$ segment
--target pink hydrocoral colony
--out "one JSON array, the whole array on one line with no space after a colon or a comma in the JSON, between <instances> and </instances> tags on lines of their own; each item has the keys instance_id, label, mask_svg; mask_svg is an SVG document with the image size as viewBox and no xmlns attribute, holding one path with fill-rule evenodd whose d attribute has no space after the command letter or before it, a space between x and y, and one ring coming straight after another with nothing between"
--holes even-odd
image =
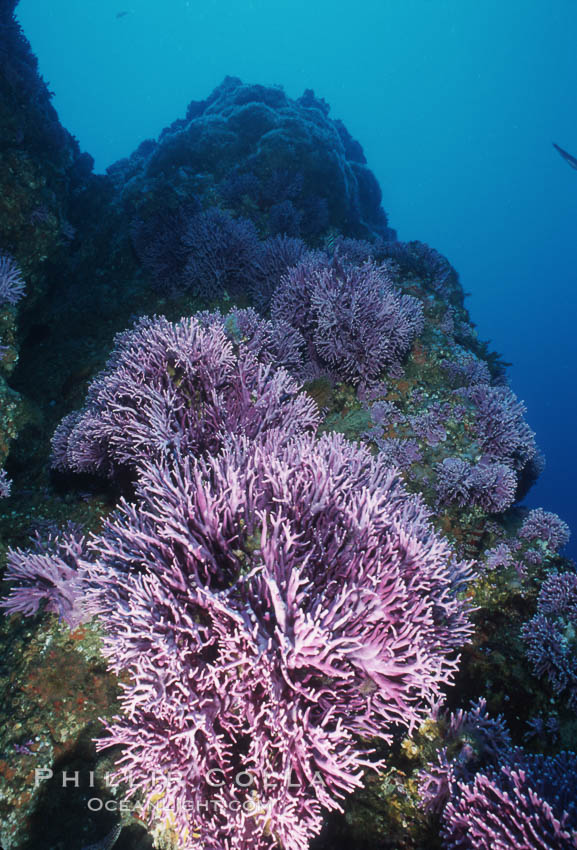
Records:
<instances>
[{"instance_id":1,"label":"pink hydrocoral colony","mask_svg":"<svg viewBox=\"0 0 577 850\"><path fill-rule=\"evenodd\" d=\"M547 512L539 508L530 511L523 523L519 533L519 537L527 541L540 541L549 546L552 551L556 552L563 548L568 542L570 538L570 530L568 525L555 514L551 512Z\"/></svg>"},{"instance_id":2,"label":"pink hydrocoral colony","mask_svg":"<svg viewBox=\"0 0 577 850\"><path fill-rule=\"evenodd\" d=\"M0 499L6 498L10 496L12 484L11 480L9 479L5 470L0 470Z\"/></svg>"},{"instance_id":3,"label":"pink hydrocoral colony","mask_svg":"<svg viewBox=\"0 0 577 850\"><path fill-rule=\"evenodd\" d=\"M495 718L488 715L486 701L483 697L477 703L473 702L469 710L460 709L455 712L441 711L433 711L433 719L439 724L443 745L436 754L436 759L418 774L419 792L427 812L439 814L456 791L460 781L470 781L480 766L493 765L498 761L502 761L512 749L511 737L501 715Z\"/></svg>"},{"instance_id":4,"label":"pink hydrocoral colony","mask_svg":"<svg viewBox=\"0 0 577 850\"><path fill-rule=\"evenodd\" d=\"M203 319L187 318L174 323L162 317L141 320L134 329L118 335L114 352L106 368L91 384L84 409L65 418L53 436L53 465L58 470L112 475L120 467L134 468L136 464L160 460L171 453L217 452L227 434L245 434L253 439L271 427L285 428L288 435L316 428L318 415L314 401L299 391L298 383L283 369L273 369L270 363L262 362L244 345L233 346L219 314L206 314Z\"/></svg>"},{"instance_id":5,"label":"pink hydrocoral colony","mask_svg":"<svg viewBox=\"0 0 577 850\"><path fill-rule=\"evenodd\" d=\"M575 785L577 778L577 756L571 752L561 752L557 756L525 755L516 749L511 755L511 761L500 768L476 775L472 783L458 782L456 792L445 808L442 829L443 847L447 850L552 850L573 850L577 845L577 810L575 804Z\"/></svg>"},{"instance_id":6,"label":"pink hydrocoral colony","mask_svg":"<svg viewBox=\"0 0 577 850\"><path fill-rule=\"evenodd\" d=\"M460 458L447 458L436 468L437 474L436 491L440 505L455 504L461 507L478 506L490 513L503 512L514 503L517 486L517 478L514 471L504 463L484 462L474 465Z\"/></svg>"},{"instance_id":7,"label":"pink hydrocoral colony","mask_svg":"<svg viewBox=\"0 0 577 850\"><path fill-rule=\"evenodd\" d=\"M72 628L87 618L83 604L83 585L82 576L78 569L80 560L85 553L85 542L83 538L73 533L65 533L61 535L49 536L46 540L36 537L32 550L12 549L8 552L6 572L4 578L15 585L6 598L0 601L0 605L10 614L21 613L27 616L34 615L42 608L47 612L56 614Z\"/></svg>"},{"instance_id":8,"label":"pink hydrocoral colony","mask_svg":"<svg viewBox=\"0 0 577 850\"><path fill-rule=\"evenodd\" d=\"M0 254L0 307L3 307L7 304L13 305L17 303L24 294L25 284L19 266L11 256Z\"/></svg>"},{"instance_id":9,"label":"pink hydrocoral colony","mask_svg":"<svg viewBox=\"0 0 577 850\"><path fill-rule=\"evenodd\" d=\"M577 573L573 572L551 573L543 585L539 594L537 611L534 617L523 626L521 633L526 646L526 653L536 675L547 677L554 693L565 695L570 706L577 707L577 660L575 651L577 628Z\"/></svg>"},{"instance_id":10,"label":"pink hydrocoral colony","mask_svg":"<svg viewBox=\"0 0 577 850\"><path fill-rule=\"evenodd\" d=\"M384 370L397 368L423 326L423 310L419 300L395 290L388 268L369 261L360 266L354 266L336 256L331 260L314 253L286 273L272 299L271 310L273 319L285 321L301 332L308 345L308 352L313 362L354 383L376 379Z\"/></svg>"},{"instance_id":11,"label":"pink hydrocoral colony","mask_svg":"<svg viewBox=\"0 0 577 850\"><path fill-rule=\"evenodd\" d=\"M295 377L303 376L305 369L304 356L305 342L301 334L288 323L281 321L275 322L261 318L257 312L251 308L245 309L234 309L222 320L228 337L234 341L239 342L261 362L284 367Z\"/></svg>"},{"instance_id":12,"label":"pink hydrocoral colony","mask_svg":"<svg viewBox=\"0 0 577 850\"><path fill-rule=\"evenodd\" d=\"M475 415L474 433L482 454L482 460L504 463L517 471L523 470L536 454L535 435L525 420L524 416L526 409L524 405L508 387L493 386L479 384L457 391L458 395L472 404Z\"/></svg>"},{"instance_id":13,"label":"pink hydrocoral colony","mask_svg":"<svg viewBox=\"0 0 577 850\"><path fill-rule=\"evenodd\" d=\"M343 795L359 785L368 754L354 735L390 738L395 724L412 728L457 669L457 650L470 635L465 605L456 595L468 576L468 565L456 561L449 547L433 530L421 499L407 493L397 476L367 451L336 435L301 435L289 441L276 431L256 442L236 437L217 457L148 466L141 473L138 504L123 503L91 543L86 568L92 609L99 613L108 633L105 649L113 668L131 674L121 699L125 714L112 721L101 747L121 744L120 774L162 805L156 816L174 816L184 848L268 848L278 843L286 850L304 850L321 825L321 808L338 808ZM241 770L252 777L248 789L234 783Z\"/></svg>"},{"instance_id":14,"label":"pink hydrocoral colony","mask_svg":"<svg viewBox=\"0 0 577 850\"><path fill-rule=\"evenodd\" d=\"M577 848L577 805L575 799L577 775L577 756L572 752L562 752L555 756L531 755L514 746L508 729L501 716L493 718L486 713L486 701L482 699L469 710L436 716L443 744L435 759L419 776L419 788L426 811L440 815L442 847L446 850L555 850Z\"/></svg>"}]
</instances>

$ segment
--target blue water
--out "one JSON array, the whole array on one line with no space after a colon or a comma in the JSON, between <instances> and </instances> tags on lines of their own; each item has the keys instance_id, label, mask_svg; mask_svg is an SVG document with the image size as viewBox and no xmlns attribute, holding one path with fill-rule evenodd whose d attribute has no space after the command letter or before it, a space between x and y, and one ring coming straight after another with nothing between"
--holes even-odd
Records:
<instances>
[{"instance_id":1,"label":"blue water","mask_svg":"<svg viewBox=\"0 0 577 850\"><path fill-rule=\"evenodd\" d=\"M551 147L552 140L577 155L577 4L572 0L482 0L315 0L164 0L50 0L22 0L17 12L51 89L62 122L94 157L100 171L183 114L190 99L203 99L228 73L249 82L281 83L292 98L313 87L360 142L383 189L384 205L402 240L421 239L444 253L458 269L480 334L514 364L510 373L513 388L527 403L531 423L547 458L547 469L527 501L558 512L574 529L570 553L577 556L576 442L577 404L577 176Z\"/></svg>"}]
</instances>

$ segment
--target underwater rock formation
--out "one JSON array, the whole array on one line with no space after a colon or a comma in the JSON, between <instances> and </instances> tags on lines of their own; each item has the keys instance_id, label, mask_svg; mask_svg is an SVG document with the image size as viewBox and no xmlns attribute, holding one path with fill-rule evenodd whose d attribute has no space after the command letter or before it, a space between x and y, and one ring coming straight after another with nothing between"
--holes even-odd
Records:
<instances>
[{"instance_id":1,"label":"underwater rock formation","mask_svg":"<svg viewBox=\"0 0 577 850\"><path fill-rule=\"evenodd\" d=\"M76 140L63 128L51 103L51 94L38 72L37 62L13 13L18 0L3 0L0 7L0 251L9 251L18 262L28 283L29 295L34 296L46 286L45 267L60 258L65 247L74 239L75 231L71 219L75 196L82 188L92 168L92 157L81 153Z\"/></svg>"},{"instance_id":2,"label":"underwater rock formation","mask_svg":"<svg viewBox=\"0 0 577 850\"><path fill-rule=\"evenodd\" d=\"M20 267L10 255L0 253L0 498L7 498L11 491L11 483L6 473L1 467L6 459L12 440L16 437L19 425L22 419L22 401L18 394L10 388L6 379L15 368L18 358L18 350L16 332L17 305L24 295L25 286Z\"/></svg>"},{"instance_id":3,"label":"underwater rock formation","mask_svg":"<svg viewBox=\"0 0 577 850\"><path fill-rule=\"evenodd\" d=\"M374 234L394 239L381 206L381 189L367 165L361 146L350 135L342 123L329 118L329 106L309 91L296 101L289 99L281 88L243 84L238 78L228 77L206 100L189 104L186 116L165 129L157 141L144 141L132 156L109 167L108 172L117 189L123 209L131 217L145 218L153 211L174 211L189 199L210 194L226 208L252 219L263 235L285 234L314 240L331 228L349 236L366 237Z\"/></svg>"}]
</instances>

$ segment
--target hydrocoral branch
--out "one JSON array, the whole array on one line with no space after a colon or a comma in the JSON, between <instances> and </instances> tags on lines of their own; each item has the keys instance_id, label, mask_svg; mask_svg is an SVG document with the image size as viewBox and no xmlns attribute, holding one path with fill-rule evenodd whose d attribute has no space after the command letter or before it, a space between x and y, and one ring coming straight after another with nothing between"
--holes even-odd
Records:
<instances>
[{"instance_id":1,"label":"hydrocoral branch","mask_svg":"<svg viewBox=\"0 0 577 850\"><path fill-rule=\"evenodd\" d=\"M287 272L272 299L271 312L273 319L285 321L301 332L307 343L309 356L317 365L334 371L341 378L355 383L376 379L384 370L398 367L413 341L423 330L423 310L419 301L394 289L388 268L369 261L360 266L354 266L336 256L330 261L323 255L313 253Z\"/></svg>"},{"instance_id":2,"label":"hydrocoral branch","mask_svg":"<svg viewBox=\"0 0 577 850\"><path fill-rule=\"evenodd\" d=\"M10 496L11 491L12 483L10 479L9 479L5 470L0 470L0 499L6 498Z\"/></svg>"},{"instance_id":3,"label":"hydrocoral branch","mask_svg":"<svg viewBox=\"0 0 577 850\"><path fill-rule=\"evenodd\" d=\"M0 308L8 304L13 306L23 297L25 286L19 266L11 256L0 254Z\"/></svg>"},{"instance_id":4,"label":"hydrocoral branch","mask_svg":"<svg viewBox=\"0 0 577 850\"><path fill-rule=\"evenodd\" d=\"M50 536L44 540L38 537L32 550L9 549L5 579L15 584L8 596L0 601L0 606L9 614L20 613L30 617L42 609L57 615L72 628L89 618L83 603L84 590L83 576L79 568L81 560L85 554L85 539L73 533L67 533L59 536Z\"/></svg>"},{"instance_id":5,"label":"hydrocoral branch","mask_svg":"<svg viewBox=\"0 0 577 850\"><path fill-rule=\"evenodd\" d=\"M471 633L465 606L456 595L468 578L468 566L457 561L446 543L434 533L421 499L407 494L395 473L340 436L299 436L287 442L285 435L271 430L258 441L234 438L216 457L147 466L141 472L138 504L123 503L91 543L86 565L91 606L107 627L106 652L113 668L131 673L122 701L126 713L113 722L100 746L123 745L120 772L151 798L162 795L164 809L174 817L187 847L215 846L224 848L271 847L276 840L289 850L302 850L321 825L321 808L339 808L343 795L358 786L369 755L354 736L376 736L388 741L396 724L412 728L456 671L456 651ZM229 819L230 800L239 797L231 778L241 769L254 776L251 800L266 801L266 815L243 812ZM205 781L209 767L221 769L228 783L216 796L224 808L204 810L214 791Z\"/></svg>"},{"instance_id":6,"label":"hydrocoral branch","mask_svg":"<svg viewBox=\"0 0 577 850\"><path fill-rule=\"evenodd\" d=\"M65 418L53 436L53 466L59 470L114 475L121 466L134 471L138 465L161 460L173 454L216 453L228 434L245 434L253 439L271 427L284 427L287 436L314 429L318 422L318 412L312 399L301 392L298 383L283 369L273 369L271 364L281 353L284 339L286 356L297 351L289 333L276 337L276 349L269 332L270 357L261 345L258 359L247 344L233 345L220 314L203 314L198 318L182 319L174 324L163 318L143 319L132 330L117 336L115 349L106 368L91 384L84 409Z\"/></svg>"},{"instance_id":7,"label":"hydrocoral branch","mask_svg":"<svg viewBox=\"0 0 577 850\"><path fill-rule=\"evenodd\" d=\"M478 773L471 784L459 783L456 798L448 803L444 812L442 829L443 847L449 850L460 848L474 848L478 850L507 850L512 847L518 850L573 850L577 845L577 812L574 799L575 784L577 780L577 755L566 751L554 757L526 755L517 750L510 763L487 773Z\"/></svg>"}]
</instances>

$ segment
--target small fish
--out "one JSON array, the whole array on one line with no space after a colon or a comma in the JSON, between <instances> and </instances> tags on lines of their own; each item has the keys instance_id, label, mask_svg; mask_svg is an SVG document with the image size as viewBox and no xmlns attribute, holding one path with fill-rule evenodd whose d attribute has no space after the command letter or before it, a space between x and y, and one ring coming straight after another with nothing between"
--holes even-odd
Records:
<instances>
[{"instance_id":1,"label":"small fish","mask_svg":"<svg viewBox=\"0 0 577 850\"><path fill-rule=\"evenodd\" d=\"M115 17L118 19L122 18L128 15L130 13L127 11L121 11L117 13Z\"/></svg>"},{"instance_id":2,"label":"small fish","mask_svg":"<svg viewBox=\"0 0 577 850\"><path fill-rule=\"evenodd\" d=\"M110 850L115 844L122 830L122 824L118 822L107 835L98 842L90 845L84 846L81 850Z\"/></svg>"},{"instance_id":3,"label":"small fish","mask_svg":"<svg viewBox=\"0 0 577 850\"><path fill-rule=\"evenodd\" d=\"M559 153L566 161L569 165L573 169L577 170L577 158L573 156L556 144L552 143L555 148Z\"/></svg>"}]
</instances>

